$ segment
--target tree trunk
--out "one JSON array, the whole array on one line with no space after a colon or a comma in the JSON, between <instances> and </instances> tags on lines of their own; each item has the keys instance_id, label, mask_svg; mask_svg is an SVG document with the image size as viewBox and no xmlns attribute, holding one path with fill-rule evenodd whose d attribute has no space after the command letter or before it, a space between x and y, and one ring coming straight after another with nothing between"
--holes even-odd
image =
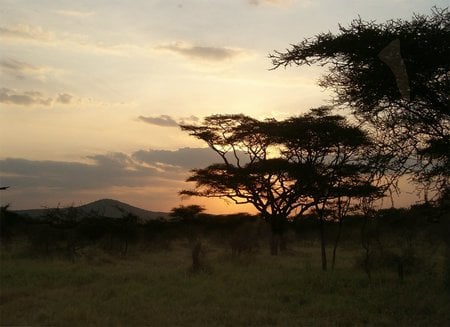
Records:
<instances>
[{"instance_id":1,"label":"tree trunk","mask_svg":"<svg viewBox=\"0 0 450 327\"><path fill-rule=\"evenodd\" d=\"M320 218L320 229L321 247L321 251L322 265L322 269L323 271L327 271L327 262L326 253L325 234L325 230L324 232L325 227L325 223L323 219L324 218Z\"/></svg>"},{"instance_id":2,"label":"tree trunk","mask_svg":"<svg viewBox=\"0 0 450 327\"><path fill-rule=\"evenodd\" d=\"M286 251L287 246L286 245L286 240L284 236L284 232L286 219L287 218L277 215L272 216L270 221L271 225L271 238L270 243L271 255L278 255L278 251Z\"/></svg>"}]
</instances>

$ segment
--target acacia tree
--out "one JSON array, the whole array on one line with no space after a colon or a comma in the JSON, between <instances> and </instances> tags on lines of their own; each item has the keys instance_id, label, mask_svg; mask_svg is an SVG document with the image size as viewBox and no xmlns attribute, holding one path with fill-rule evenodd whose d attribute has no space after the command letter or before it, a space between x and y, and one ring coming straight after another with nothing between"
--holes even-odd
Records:
<instances>
[{"instance_id":1,"label":"acacia tree","mask_svg":"<svg viewBox=\"0 0 450 327\"><path fill-rule=\"evenodd\" d=\"M195 189L181 191L182 195L224 198L232 201L237 204L252 204L263 218L271 224L272 235L271 244L271 254L277 254L283 237L285 222L294 210L304 211L311 205L310 201L301 190L300 184L291 173L293 163L280 156L271 157L271 152L275 151L276 140L271 136L270 131L277 127L278 123L274 121L260 121L244 115L214 115L206 118L201 125L181 125L182 130L206 142L211 149L215 151L222 162L214 164L202 169L195 169L187 181L196 183Z\"/></svg>"},{"instance_id":2,"label":"acacia tree","mask_svg":"<svg viewBox=\"0 0 450 327\"><path fill-rule=\"evenodd\" d=\"M329 68L318 85L334 90L334 100L337 104L352 110L356 117L383 131L383 148L391 150L391 163L400 171L412 167L412 161L407 159L414 156L418 163L412 171L419 180L431 183L442 191L449 186L450 166L450 68L450 14L448 9L433 8L431 15L415 15L410 21L400 20L391 20L381 24L356 18L348 27L339 26L339 33L321 33L314 37L306 39L283 52L276 51L270 55L274 68L295 64L299 66L317 64Z\"/></svg>"},{"instance_id":3,"label":"acacia tree","mask_svg":"<svg viewBox=\"0 0 450 327\"><path fill-rule=\"evenodd\" d=\"M314 210L318 218L321 244L322 269L327 270L326 242L324 230L326 220L333 220L339 222L339 231L333 250L333 267L335 262L336 252L343 220L355 199L377 194L382 195L385 189L375 183L380 183L379 176L376 172L377 165L372 156L374 151L369 136L358 127L350 125L345 117L338 115L332 115L330 108L324 107L313 109L309 114L289 119L281 130L281 142L284 146L282 153L301 168L296 171L297 178L302 181L304 190L312 201Z\"/></svg>"},{"instance_id":4,"label":"acacia tree","mask_svg":"<svg viewBox=\"0 0 450 327\"><path fill-rule=\"evenodd\" d=\"M195 169L187 181L196 183L195 189L180 192L185 195L226 198L238 204L247 203L252 204L266 221L270 223L272 232L271 247L272 254L276 254L282 242L286 223L290 216L302 214L312 207L325 209L329 200L338 196L354 194L357 188L363 185L359 176L364 169L358 149L369 144L367 137L360 129L348 125L344 117L330 114L330 110L326 108L319 108L304 116L291 118L284 121L269 120L261 121L242 115L218 115L207 117L201 125L181 125L182 129L207 143L219 156L222 162L211 165L203 169ZM320 221L324 224L324 217L322 213ZM321 229L323 235L323 225Z\"/></svg>"}]
</instances>

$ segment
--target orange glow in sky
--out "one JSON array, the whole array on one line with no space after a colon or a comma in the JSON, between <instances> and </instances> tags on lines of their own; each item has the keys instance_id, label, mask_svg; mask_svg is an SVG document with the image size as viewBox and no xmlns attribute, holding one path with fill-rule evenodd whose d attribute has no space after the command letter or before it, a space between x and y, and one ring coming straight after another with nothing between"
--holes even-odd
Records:
<instances>
[{"instance_id":1,"label":"orange glow in sky","mask_svg":"<svg viewBox=\"0 0 450 327\"><path fill-rule=\"evenodd\" d=\"M206 145L178 129L177 123L194 123L206 115L240 113L259 118L285 118L303 113L314 107L330 103L331 94L317 86L317 81L323 71L320 67L292 67L272 71L268 54L274 50L283 50L291 44L325 31L336 31L339 23L346 24L359 15L364 19L382 21L392 18L409 19L415 13L429 13L432 6L446 7L449 1L349 1L301 0L271 1L267 0L203 1L125 1L103 2L2 0L0 20L0 184L12 186L1 194L1 204L11 203L12 208L36 208L61 204L81 204L103 198L112 198L151 210L166 211L185 202L178 195L179 190L190 187L184 182L189 170L213 163L214 159L203 150ZM227 205L220 200L191 199L189 203L203 204L209 212L221 213L251 210L246 206Z\"/></svg>"}]
</instances>

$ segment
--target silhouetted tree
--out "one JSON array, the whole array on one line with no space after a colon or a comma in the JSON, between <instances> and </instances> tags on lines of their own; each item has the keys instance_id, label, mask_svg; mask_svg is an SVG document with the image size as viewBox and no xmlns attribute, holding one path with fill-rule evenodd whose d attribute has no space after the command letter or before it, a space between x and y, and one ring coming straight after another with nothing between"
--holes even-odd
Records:
<instances>
[{"instance_id":1,"label":"silhouetted tree","mask_svg":"<svg viewBox=\"0 0 450 327\"><path fill-rule=\"evenodd\" d=\"M357 188L363 186L357 176L363 173L364 166L359 157L359 148L370 143L364 133L356 127L350 126L343 116L332 115L329 108L312 109L309 114L299 117L295 117L282 121L271 120L261 121L242 115L216 115L207 117L201 125L181 125L182 129L207 143L219 156L223 163L214 164L202 169L195 169L192 176L187 181L196 183L195 190L183 190L180 194L197 196L227 198L238 204L247 203L252 204L260 213L263 218L270 223L272 232L271 253L276 255L282 241L288 217L295 214L300 215L313 206L320 211L326 206L329 200L343 194L355 193ZM325 222L322 214L319 221ZM362 183L367 186L366 180Z\"/></svg>"},{"instance_id":2,"label":"silhouetted tree","mask_svg":"<svg viewBox=\"0 0 450 327\"><path fill-rule=\"evenodd\" d=\"M16 233L19 233L23 223L23 219L17 214L9 210L9 205L5 205L0 207L0 240L1 244L8 248L12 240Z\"/></svg>"},{"instance_id":3,"label":"silhouetted tree","mask_svg":"<svg viewBox=\"0 0 450 327\"><path fill-rule=\"evenodd\" d=\"M277 143L269 131L280 126L276 121L260 121L244 115L215 115L206 118L201 125L182 125L181 128L190 134L206 142L211 149L215 151L222 162L211 165L203 169L195 169L187 181L196 183L195 190L183 190L181 194L191 196L215 197L228 199L237 204L252 204L271 225L272 232L271 249L272 254L278 254L280 240L282 237L286 220L293 210L310 206L309 201L299 189L299 184L291 173L293 163L279 155L271 158L270 153Z\"/></svg>"},{"instance_id":4,"label":"silhouetted tree","mask_svg":"<svg viewBox=\"0 0 450 327\"><path fill-rule=\"evenodd\" d=\"M186 220L191 219L196 217L205 210L205 208L201 206L197 205L192 205L184 206L182 205L171 209L171 213L170 214L172 217L179 218L182 220Z\"/></svg>"},{"instance_id":5,"label":"silhouetted tree","mask_svg":"<svg viewBox=\"0 0 450 327\"><path fill-rule=\"evenodd\" d=\"M411 169L412 161L407 159L413 155L418 158L420 164L414 171L419 180L431 183L442 190L449 184L450 168L450 92L450 16L448 9L433 8L431 15L415 15L410 21L402 20L391 20L381 24L356 18L348 27L339 26L339 33L321 33L314 37L306 39L283 52L276 51L269 56L273 61L274 68L294 64L299 66L317 64L328 67L328 71L323 77L319 84L334 91L336 103L350 109L359 118L382 130L385 149L390 149L394 160Z\"/></svg>"},{"instance_id":6,"label":"silhouetted tree","mask_svg":"<svg viewBox=\"0 0 450 327\"><path fill-rule=\"evenodd\" d=\"M377 167L377 161L372 158L372 144L368 136L360 128L350 125L344 117L339 115L332 115L330 108L324 107L317 109L313 109L310 113L300 117L291 118L281 130L281 143L285 144L284 156L297 163L296 178L303 182L303 189L314 204L314 210L319 221L323 270L327 269L325 230L325 220L337 220L341 224L343 218L348 210L352 200L377 193L382 194L382 188L375 186L374 182L378 181L379 176L374 171ZM333 254L333 263L334 265L337 244L340 239L336 238Z\"/></svg>"}]
</instances>

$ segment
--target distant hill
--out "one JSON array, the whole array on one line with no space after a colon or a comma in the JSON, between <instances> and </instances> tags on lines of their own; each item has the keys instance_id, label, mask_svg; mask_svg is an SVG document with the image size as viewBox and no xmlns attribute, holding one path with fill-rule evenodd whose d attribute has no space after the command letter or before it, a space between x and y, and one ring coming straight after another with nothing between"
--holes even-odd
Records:
<instances>
[{"instance_id":1,"label":"distant hill","mask_svg":"<svg viewBox=\"0 0 450 327\"><path fill-rule=\"evenodd\" d=\"M93 213L103 217L114 218L119 218L128 213L134 214L142 220L168 219L171 216L166 212L160 212L150 211L136 207L130 205L113 199L102 199L84 205L72 208L77 210L81 216ZM44 215L50 209L31 209L29 210L17 210L16 213L34 218L36 218ZM67 208L63 208L60 210L70 210Z\"/></svg>"}]
</instances>

